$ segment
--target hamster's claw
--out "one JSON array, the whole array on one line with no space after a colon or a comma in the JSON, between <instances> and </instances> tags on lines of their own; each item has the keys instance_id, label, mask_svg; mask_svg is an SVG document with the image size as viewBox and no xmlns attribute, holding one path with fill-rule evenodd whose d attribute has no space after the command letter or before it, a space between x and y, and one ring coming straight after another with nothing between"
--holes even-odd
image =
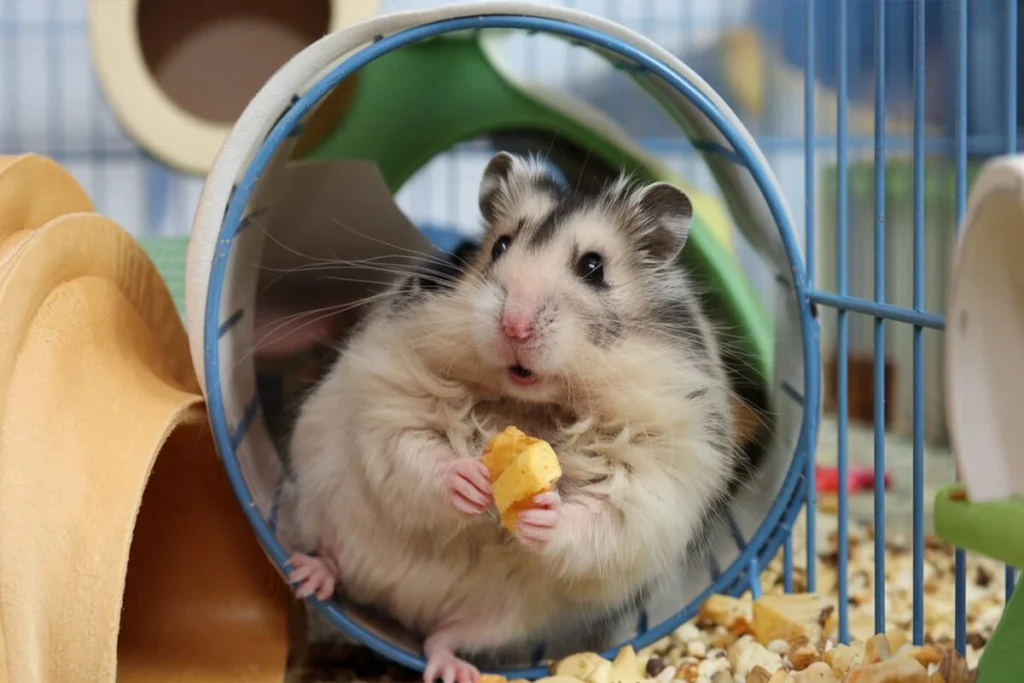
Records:
<instances>
[{"instance_id":1,"label":"hamster's claw","mask_svg":"<svg viewBox=\"0 0 1024 683\"><path fill-rule=\"evenodd\" d=\"M491 491L488 470L484 464L476 460L462 457L447 464L443 476L444 490L452 505L461 512L468 515L480 514L487 510L493 499Z\"/></svg>"},{"instance_id":2,"label":"hamster's claw","mask_svg":"<svg viewBox=\"0 0 1024 683\"><path fill-rule=\"evenodd\" d=\"M320 601L327 600L333 595L337 578L328 563L319 558L303 554L295 554L288 560L294 569L289 575L289 580L294 583L298 583L296 593L301 599L315 594Z\"/></svg>"},{"instance_id":3,"label":"hamster's claw","mask_svg":"<svg viewBox=\"0 0 1024 683\"><path fill-rule=\"evenodd\" d=\"M429 658L424 672L423 683L435 683L439 678L445 683L480 683L480 673L478 669L467 662L458 658L450 652L442 651Z\"/></svg>"}]
</instances>

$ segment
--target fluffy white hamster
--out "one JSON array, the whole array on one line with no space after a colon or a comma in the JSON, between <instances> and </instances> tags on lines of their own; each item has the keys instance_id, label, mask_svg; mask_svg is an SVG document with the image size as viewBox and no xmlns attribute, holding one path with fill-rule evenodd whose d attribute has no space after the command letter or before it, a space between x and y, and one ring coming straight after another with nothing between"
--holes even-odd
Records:
<instances>
[{"instance_id":1,"label":"fluffy white hamster","mask_svg":"<svg viewBox=\"0 0 1024 683\"><path fill-rule=\"evenodd\" d=\"M739 461L730 409L730 390L714 333L677 259L687 237L693 209L685 194L669 184L638 185L623 178L595 192L579 193L560 185L537 163L501 152L488 163L478 197L486 229L479 251L457 260L430 259L400 279L348 337L333 367L302 404L289 446L295 482L296 553L291 561L299 595L331 596L337 585L350 600L377 607L425 637L426 679L476 683L480 673L463 659L540 639L570 614L599 618L622 608L659 578L677 570L710 514L725 500ZM552 443L564 471L556 491L537 498L512 535L497 522L486 468L477 459L487 438L511 424Z\"/></svg>"}]
</instances>

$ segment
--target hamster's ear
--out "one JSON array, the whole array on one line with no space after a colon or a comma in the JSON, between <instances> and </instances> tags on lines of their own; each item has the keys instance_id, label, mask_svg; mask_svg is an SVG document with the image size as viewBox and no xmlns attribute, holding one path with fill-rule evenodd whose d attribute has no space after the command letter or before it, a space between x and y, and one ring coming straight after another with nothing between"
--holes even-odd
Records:
<instances>
[{"instance_id":1,"label":"hamster's ear","mask_svg":"<svg viewBox=\"0 0 1024 683\"><path fill-rule=\"evenodd\" d=\"M639 225L637 231L638 247L646 252L651 260L660 264L674 261L681 251L687 238L693 214L693 206L687 195L676 187L666 182L657 182L639 190L635 199L635 207Z\"/></svg>"},{"instance_id":2,"label":"hamster's ear","mask_svg":"<svg viewBox=\"0 0 1024 683\"><path fill-rule=\"evenodd\" d=\"M493 223L500 212L501 207L509 192L508 183L516 168L518 162L515 157L507 152L500 152L490 160L483 174L479 190L479 208L484 219L489 223Z\"/></svg>"}]
</instances>

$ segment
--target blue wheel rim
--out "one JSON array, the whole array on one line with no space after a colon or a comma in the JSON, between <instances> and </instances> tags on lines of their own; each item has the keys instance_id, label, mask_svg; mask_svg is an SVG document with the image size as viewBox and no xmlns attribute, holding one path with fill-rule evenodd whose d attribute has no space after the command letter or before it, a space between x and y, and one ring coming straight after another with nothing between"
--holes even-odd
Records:
<instances>
[{"instance_id":1,"label":"blue wheel rim","mask_svg":"<svg viewBox=\"0 0 1024 683\"><path fill-rule=\"evenodd\" d=\"M288 573L288 558L267 520L262 519L240 468L236 451L255 412L250 410L237 428L228 424L220 383L219 349L221 300L231 247L244 221L242 215L255 186L277 149L304 116L341 81L374 60L404 46L452 32L485 29L515 29L558 36L583 45L598 48L632 64L635 69L653 74L685 97L718 129L734 149L727 154L749 171L767 203L778 230L791 270L799 313L804 365L804 410L799 439L787 473L775 501L756 532L736 558L707 589L674 616L603 654L610 657L624 644L639 649L659 640L695 614L701 603L713 593L741 593L746 573L766 565L777 553L788 536L806 495L802 486L810 447L816 440L819 393L818 338L807 295L802 256L783 201L771 179L769 171L758 162L753 148L699 89L660 60L646 54L630 44L599 31L560 20L528 16L490 15L450 19L407 29L378 40L345 60L292 103L262 142L232 196L222 222L211 267L204 322L204 361L209 412L213 434L229 480L261 545L284 576ZM422 671L426 664L420 654L393 645L349 618L335 603L309 600L346 634L401 665ZM496 672L511 678L538 678L549 674L547 667L536 666Z\"/></svg>"}]
</instances>

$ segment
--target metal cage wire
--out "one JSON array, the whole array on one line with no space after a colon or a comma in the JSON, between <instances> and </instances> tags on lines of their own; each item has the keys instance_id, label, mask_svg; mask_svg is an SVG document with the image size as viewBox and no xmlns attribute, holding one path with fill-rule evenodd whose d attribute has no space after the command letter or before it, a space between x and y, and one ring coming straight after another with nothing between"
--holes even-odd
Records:
<instances>
[{"instance_id":1,"label":"metal cage wire","mask_svg":"<svg viewBox=\"0 0 1024 683\"><path fill-rule=\"evenodd\" d=\"M600 14L634 28L671 48L723 28L754 21L755 10L777 15L797 9L802 77L802 130L794 134L776 121L754 128L759 143L780 176L802 155L802 182L785 186L789 205L802 208L807 300L835 311L837 424L839 626L841 640L849 640L848 566L849 464L848 443L850 324L856 315L872 320L874 468L879 475L886 469L885 404L886 322L912 328L913 552L913 642L924 642L925 458L925 330L943 330L945 317L925 307L925 278L937 266L925 262L925 213L926 155L937 152L951 156L955 170L954 209L958 225L966 203L969 156L1017 152L1018 0L805 0L734 0L711 12L697 0L678 3L649 0L631 4L626 0L572 0L562 4ZM98 207L138 235L186 233L203 180L172 173L138 150L114 121L88 71L84 19L85 0L7 0L0 4L0 149L4 153L39 152L66 164L94 197ZM912 302L907 306L887 299L886 202L887 161L897 150L912 152ZM850 284L850 159L865 148L873 150L873 237L872 296L855 296ZM1002 106L1002 124L976 134L969 127L969 91L978 85L972 64L969 18L1002 21L997 42L1003 67L987 74ZM400 198L403 208L421 220L458 219L460 163L456 153L418 178ZM872 137L848 132L853 104L851 54L863 55L850 46L855 20L871 8L870 75L874 129ZM953 53L951 71L944 74L953 84L948 127L939 135L928 132L928 38L933 31L941 31ZM820 287L816 264L821 221L819 162L834 155L836 168L834 292ZM619 114L618 118L632 121L641 142L695 177L699 185L707 180L693 149L660 132L648 112ZM910 44L910 63L902 65L911 82L912 129L909 135L886 134L887 111L900 76L892 68L899 60L890 47L896 39ZM804 477L806 513L806 580L808 591L816 589L815 459L810 457ZM962 654L966 650L966 556L958 549L955 562L955 646ZM885 631L885 533L874 534L875 631ZM836 103L835 134L817 134L819 81L832 78ZM877 476L874 491L874 529L886 529L885 478ZM794 551L791 536L783 545L786 590L793 588ZM834 49L826 50L821 37L822 19L834 19ZM938 5L948 10L945 23L929 22L929 13ZM433 3L395 0L384 9L404 9ZM569 57L562 74L568 83L580 73ZM541 71L535 55L524 56L527 73ZM1015 583L1016 570L1006 567L1007 601Z\"/></svg>"}]
</instances>

